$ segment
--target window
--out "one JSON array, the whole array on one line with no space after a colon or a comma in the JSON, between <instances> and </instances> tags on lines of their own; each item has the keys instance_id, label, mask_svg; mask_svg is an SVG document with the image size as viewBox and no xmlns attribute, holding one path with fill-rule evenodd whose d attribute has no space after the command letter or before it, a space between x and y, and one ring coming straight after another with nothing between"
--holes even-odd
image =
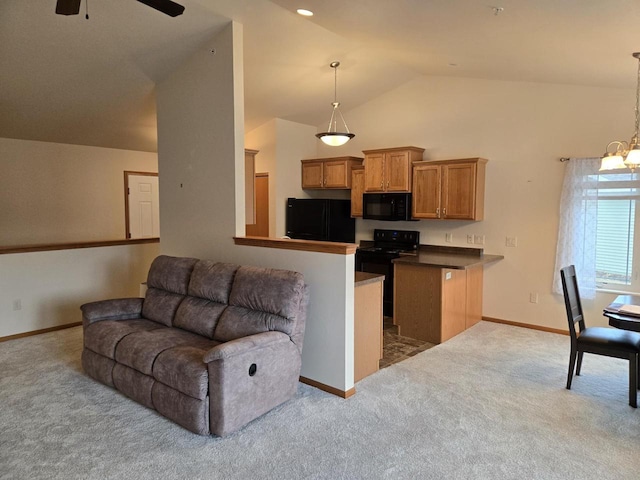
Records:
<instances>
[{"instance_id":1,"label":"window","mask_svg":"<svg viewBox=\"0 0 640 480\"><path fill-rule=\"evenodd\" d=\"M586 158L572 158L566 167L560 202L557 246L552 292L562 295L562 288L559 272L564 266L575 265L578 276L581 297L590 299L595 298L597 290L640 292L640 280L634 266L634 259L640 258L640 235L635 230L640 227L640 208L637 204L640 197L640 172L634 174L628 169L600 172L600 157Z\"/></svg>"},{"instance_id":2,"label":"window","mask_svg":"<svg viewBox=\"0 0 640 480\"><path fill-rule=\"evenodd\" d=\"M619 173L613 172L599 174L597 180L597 225L596 248L596 284L599 289L630 290L636 291L640 290L633 268L633 264L635 244L635 226L640 224L637 218L638 210L635 205L640 196L640 191L638 183L638 174L626 170ZM640 247L637 254L640 255Z\"/></svg>"}]
</instances>

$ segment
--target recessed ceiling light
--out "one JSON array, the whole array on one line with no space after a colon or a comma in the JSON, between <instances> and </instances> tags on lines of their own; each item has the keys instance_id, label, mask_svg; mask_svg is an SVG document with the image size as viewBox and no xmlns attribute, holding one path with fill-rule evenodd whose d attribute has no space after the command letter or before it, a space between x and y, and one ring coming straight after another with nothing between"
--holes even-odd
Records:
<instances>
[{"instance_id":1,"label":"recessed ceiling light","mask_svg":"<svg viewBox=\"0 0 640 480\"><path fill-rule=\"evenodd\" d=\"M313 16L313 12L309 10L299 8L301 9L297 9L297 13L303 16L307 16L308 17Z\"/></svg>"}]
</instances>

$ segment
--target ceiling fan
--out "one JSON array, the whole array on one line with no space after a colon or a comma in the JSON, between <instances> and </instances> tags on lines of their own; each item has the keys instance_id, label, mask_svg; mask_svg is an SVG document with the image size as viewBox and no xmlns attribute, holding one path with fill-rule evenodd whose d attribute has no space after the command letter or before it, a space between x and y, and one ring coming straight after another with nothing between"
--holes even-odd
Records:
<instances>
[{"instance_id":1,"label":"ceiling fan","mask_svg":"<svg viewBox=\"0 0 640 480\"><path fill-rule=\"evenodd\" d=\"M184 11L185 7L170 0L137 0L137 1L153 8L169 16L174 17L181 15ZM56 9L55 13L63 15L76 15L79 13L81 0L57 0Z\"/></svg>"}]
</instances>

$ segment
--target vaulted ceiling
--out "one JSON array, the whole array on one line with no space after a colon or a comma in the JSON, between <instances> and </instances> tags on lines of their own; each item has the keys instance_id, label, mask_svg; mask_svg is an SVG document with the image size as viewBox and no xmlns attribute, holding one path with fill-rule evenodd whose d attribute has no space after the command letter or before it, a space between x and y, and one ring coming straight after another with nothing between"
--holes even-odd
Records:
<instances>
[{"instance_id":1,"label":"vaulted ceiling","mask_svg":"<svg viewBox=\"0 0 640 480\"><path fill-rule=\"evenodd\" d=\"M630 54L640 49L636 26L640 24L640 9L635 0L498 0L494 5L474 0L219 0L179 0L186 8L184 15L172 19L134 0L88 1L89 20L84 19L86 0L82 0L81 15L66 17L54 14L56 0L1 0L0 5L0 137L15 138L150 151L156 150L155 84L232 19L244 25L245 127L248 131L275 117L318 126L327 120L333 95L333 71L328 64L335 59L341 61L338 77L338 94L344 112L421 75L457 76L514 81L558 83L631 89L635 88L637 63ZM316 13L308 19L294 13L300 6Z\"/></svg>"}]
</instances>

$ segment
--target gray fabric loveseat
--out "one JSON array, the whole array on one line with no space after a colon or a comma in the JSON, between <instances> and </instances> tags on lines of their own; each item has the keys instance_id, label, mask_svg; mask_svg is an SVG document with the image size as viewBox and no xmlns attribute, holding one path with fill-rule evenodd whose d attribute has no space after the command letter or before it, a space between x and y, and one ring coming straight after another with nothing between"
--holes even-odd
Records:
<instances>
[{"instance_id":1,"label":"gray fabric loveseat","mask_svg":"<svg viewBox=\"0 0 640 480\"><path fill-rule=\"evenodd\" d=\"M151 264L147 282L148 290L145 298L113 299L82 305L84 342L82 357L83 368L93 378L116 389L195 433L205 435L212 433L221 436L234 431L294 396L298 386L308 295L303 276L296 272L236 265L195 259L159 256Z\"/></svg>"}]
</instances>

